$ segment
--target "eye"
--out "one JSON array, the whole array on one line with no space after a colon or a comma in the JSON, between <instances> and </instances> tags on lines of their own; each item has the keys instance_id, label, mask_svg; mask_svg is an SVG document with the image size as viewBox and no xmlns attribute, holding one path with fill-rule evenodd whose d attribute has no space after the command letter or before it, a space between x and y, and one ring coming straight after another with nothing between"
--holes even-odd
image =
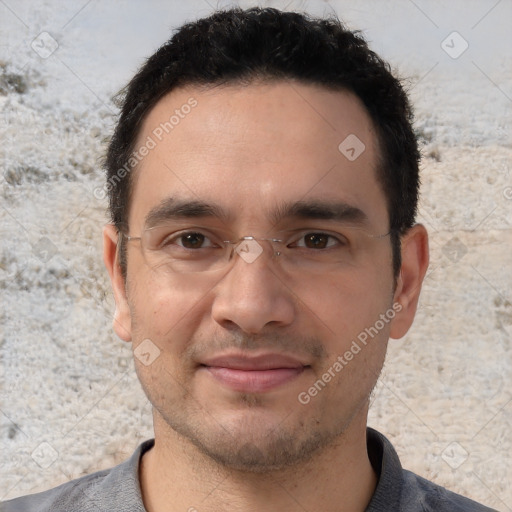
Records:
<instances>
[{"instance_id":1,"label":"eye","mask_svg":"<svg viewBox=\"0 0 512 512\"><path fill-rule=\"evenodd\" d=\"M329 234L321 232L312 232L304 234L300 237L298 241L293 244L293 246L300 247L304 247L310 249L324 249L338 245L346 245L339 238Z\"/></svg>"},{"instance_id":2,"label":"eye","mask_svg":"<svg viewBox=\"0 0 512 512\"><path fill-rule=\"evenodd\" d=\"M202 233L198 232L189 231L171 235L165 238L161 245L164 246L177 245L186 249L198 249L214 247L214 245L208 237Z\"/></svg>"}]
</instances>

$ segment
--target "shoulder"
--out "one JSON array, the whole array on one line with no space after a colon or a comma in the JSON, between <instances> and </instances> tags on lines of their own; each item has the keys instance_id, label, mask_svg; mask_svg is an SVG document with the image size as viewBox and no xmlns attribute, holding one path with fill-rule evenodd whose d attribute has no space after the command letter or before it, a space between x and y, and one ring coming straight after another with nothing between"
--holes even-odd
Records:
<instances>
[{"instance_id":1,"label":"shoulder","mask_svg":"<svg viewBox=\"0 0 512 512\"><path fill-rule=\"evenodd\" d=\"M62 511L73 512L93 510L94 504L88 505L90 492L94 493L94 488L99 484L109 475L112 470L110 469L88 475L66 483L52 489L38 493L24 496L0 503L0 512L39 512Z\"/></svg>"},{"instance_id":2,"label":"shoulder","mask_svg":"<svg viewBox=\"0 0 512 512\"><path fill-rule=\"evenodd\" d=\"M136 512L144 512L138 476L139 461L143 453L151 448L154 443L153 439L142 443L128 460L112 468L96 472L71 481L49 490L40 493L24 496L0 503L0 512L110 512L114 510L130 510Z\"/></svg>"},{"instance_id":3,"label":"shoulder","mask_svg":"<svg viewBox=\"0 0 512 512\"><path fill-rule=\"evenodd\" d=\"M402 505L404 510L416 510L424 512L495 512L494 510L463 496L450 491L407 470L403 470Z\"/></svg>"},{"instance_id":4,"label":"shoulder","mask_svg":"<svg viewBox=\"0 0 512 512\"><path fill-rule=\"evenodd\" d=\"M390 441L380 433L368 427L367 434L367 442L368 454L373 467L379 478L375 492L366 512L484 512L496 512L491 509L460 495L402 468L399 458Z\"/></svg>"}]
</instances>

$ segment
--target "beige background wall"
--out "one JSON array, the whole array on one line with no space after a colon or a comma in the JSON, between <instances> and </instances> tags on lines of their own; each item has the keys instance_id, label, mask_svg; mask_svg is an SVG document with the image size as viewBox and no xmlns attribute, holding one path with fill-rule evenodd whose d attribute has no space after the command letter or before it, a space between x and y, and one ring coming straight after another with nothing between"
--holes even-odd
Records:
<instances>
[{"instance_id":1,"label":"beige background wall","mask_svg":"<svg viewBox=\"0 0 512 512\"><path fill-rule=\"evenodd\" d=\"M170 29L230 2L209 3L202 0L187 2L94 2L45 0L36 2L0 2L0 212L2 248L0 254L0 359L0 500L41 490L86 473L113 465L128 456L140 441L151 436L150 409L135 378L130 347L117 339L111 330L112 302L101 258L101 226L106 221L100 165L103 138L111 132L115 110L110 99L149 54L170 35ZM376 389L369 423L393 440L405 467L500 510L512 510L512 369L511 356L512 296L512 219L511 130L512 92L510 63L512 3L508 1L435 1L332 2L263 2L259 5L305 9L320 15L333 9L353 28L362 29L374 48L394 65L407 81L417 114L417 129L424 143L423 181L420 219L430 231L432 259L416 322L407 337L391 343L384 374Z\"/></svg>"}]
</instances>

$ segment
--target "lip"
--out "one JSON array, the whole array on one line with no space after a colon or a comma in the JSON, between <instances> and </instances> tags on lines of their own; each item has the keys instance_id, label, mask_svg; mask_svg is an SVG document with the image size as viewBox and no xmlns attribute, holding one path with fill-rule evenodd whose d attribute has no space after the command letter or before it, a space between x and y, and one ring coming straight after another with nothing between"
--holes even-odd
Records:
<instances>
[{"instance_id":1,"label":"lip","mask_svg":"<svg viewBox=\"0 0 512 512\"><path fill-rule=\"evenodd\" d=\"M269 391L279 387L298 377L310 365L290 355L271 353L257 355L235 354L228 354L216 356L203 361L201 365L215 380L235 391L250 393Z\"/></svg>"}]
</instances>

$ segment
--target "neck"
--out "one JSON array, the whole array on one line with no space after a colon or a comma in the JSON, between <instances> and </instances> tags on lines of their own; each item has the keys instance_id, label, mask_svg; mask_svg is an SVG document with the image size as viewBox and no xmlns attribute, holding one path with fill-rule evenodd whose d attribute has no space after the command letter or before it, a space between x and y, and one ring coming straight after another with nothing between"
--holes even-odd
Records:
<instances>
[{"instance_id":1,"label":"neck","mask_svg":"<svg viewBox=\"0 0 512 512\"><path fill-rule=\"evenodd\" d=\"M354 419L335 444L317 454L304 463L282 470L265 473L242 472L221 466L202 453L186 439L171 430L159 416L155 414L155 446L143 456L140 467L140 477L143 499L147 512L169 512L180 511L217 512L227 510L231 512L249 512L262 510L284 512L300 510L321 510L327 512L365 511L378 481L368 458L366 442L366 414Z\"/></svg>"}]
</instances>

